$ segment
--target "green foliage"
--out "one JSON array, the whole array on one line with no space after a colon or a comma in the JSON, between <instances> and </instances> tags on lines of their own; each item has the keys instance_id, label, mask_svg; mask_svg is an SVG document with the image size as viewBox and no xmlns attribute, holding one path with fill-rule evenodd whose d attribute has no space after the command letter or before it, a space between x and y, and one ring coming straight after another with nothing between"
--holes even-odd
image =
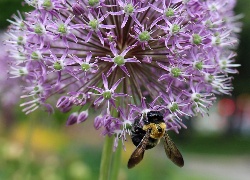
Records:
<instances>
[{"instance_id":1,"label":"green foliage","mask_svg":"<svg viewBox=\"0 0 250 180\"><path fill-rule=\"evenodd\" d=\"M214 155L248 155L250 151L250 141L249 137L243 137L238 135L236 136L201 136L199 133L195 136L187 138L184 142L180 142L177 144L180 144L187 153L207 154Z\"/></svg>"},{"instance_id":2,"label":"green foliage","mask_svg":"<svg viewBox=\"0 0 250 180\"><path fill-rule=\"evenodd\" d=\"M242 93L250 93L250 82L249 84L250 78L250 72L248 68L249 66L250 68L250 60L249 62L250 54L250 50L249 52L250 46L250 34L249 36L250 28L250 10L249 12L250 1L242 0L238 0L237 2L237 6L235 10L237 14L243 14L244 17L242 18L243 26L242 32L240 34L240 43L237 52L237 63L241 63L241 67L237 68L240 73L238 74L240 75L235 76L234 82L234 86L235 88L233 94L238 95Z\"/></svg>"},{"instance_id":3,"label":"green foliage","mask_svg":"<svg viewBox=\"0 0 250 180\"><path fill-rule=\"evenodd\" d=\"M20 12L24 11L28 11L31 10L31 7L26 6L28 5L22 6L22 4L23 0L0 0L0 29L6 29L9 24L11 24L5 19L11 19L11 17L12 15L17 13L17 10L21 11Z\"/></svg>"}]
</instances>

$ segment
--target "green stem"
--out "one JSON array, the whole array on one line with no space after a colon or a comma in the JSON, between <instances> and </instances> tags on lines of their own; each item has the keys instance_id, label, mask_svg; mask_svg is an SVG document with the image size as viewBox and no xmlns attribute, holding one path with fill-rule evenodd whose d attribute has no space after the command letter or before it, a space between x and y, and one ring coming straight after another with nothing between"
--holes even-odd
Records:
<instances>
[{"instance_id":1,"label":"green stem","mask_svg":"<svg viewBox=\"0 0 250 180\"><path fill-rule=\"evenodd\" d=\"M102 155L100 170L99 180L109 180L109 175L111 164L113 152L113 147L114 139L113 135L112 137L106 136L105 139Z\"/></svg>"},{"instance_id":2,"label":"green stem","mask_svg":"<svg viewBox=\"0 0 250 180\"><path fill-rule=\"evenodd\" d=\"M100 170L99 180L117 180L117 179L119 172L120 166L121 152L122 146L120 141L118 142L118 146L115 152L113 152L113 148L115 136L110 137L106 136L105 139L102 155ZM115 108L111 109L111 115L114 117L119 117L119 114ZM117 107L120 106L120 102L118 99L116 102ZM118 86L117 91L120 92L120 90L121 86Z\"/></svg>"},{"instance_id":3,"label":"green stem","mask_svg":"<svg viewBox=\"0 0 250 180\"><path fill-rule=\"evenodd\" d=\"M116 149L113 159L112 167L110 175L110 179L113 180L117 180L118 178L120 168L121 160L122 147L122 143L123 142L119 141L118 146Z\"/></svg>"}]
</instances>

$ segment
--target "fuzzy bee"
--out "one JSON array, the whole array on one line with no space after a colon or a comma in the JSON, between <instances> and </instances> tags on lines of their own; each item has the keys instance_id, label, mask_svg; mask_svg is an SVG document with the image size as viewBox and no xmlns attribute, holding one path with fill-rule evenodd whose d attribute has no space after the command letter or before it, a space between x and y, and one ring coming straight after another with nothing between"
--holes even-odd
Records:
<instances>
[{"instance_id":1,"label":"fuzzy bee","mask_svg":"<svg viewBox=\"0 0 250 180\"><path fill-rule=\"evenodd\" d=\"M166 131L166 125L163 119L163 115L158 111L148 111L147 114L142 117L143 125L141 122L141 118L136 118L133 124L132 129L132 133L131 138L133 143L136 147L136 148L132 154L128 162L128 168L132 168L139 163L140 163L143 158L145 150L150 149L156 146L159 142L162 137L164 140L164 147L167 157L179 167L183 167L184 165L184 161L182 156L180 152L174 143L168 135Z\"/></svg>"}]
</instances>

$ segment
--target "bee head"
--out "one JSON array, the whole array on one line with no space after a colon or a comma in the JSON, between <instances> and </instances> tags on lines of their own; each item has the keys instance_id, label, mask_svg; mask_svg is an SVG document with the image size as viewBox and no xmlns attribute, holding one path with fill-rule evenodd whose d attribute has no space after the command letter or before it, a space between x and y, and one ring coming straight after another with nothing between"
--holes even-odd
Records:
<instances>
[{"instance_id":1,"label":"bee head","mask_svg":"<svg viewBox=\"0 0 250 180\"><path fill-rule=\"evenodd\" d=\"M161 113L158 111L149 111L147 114L147 118L144 119L144 123L147 124L151 123L155 123L157 124L161 122L164 122L162 113Z\"/></svg>"}]
</instances>

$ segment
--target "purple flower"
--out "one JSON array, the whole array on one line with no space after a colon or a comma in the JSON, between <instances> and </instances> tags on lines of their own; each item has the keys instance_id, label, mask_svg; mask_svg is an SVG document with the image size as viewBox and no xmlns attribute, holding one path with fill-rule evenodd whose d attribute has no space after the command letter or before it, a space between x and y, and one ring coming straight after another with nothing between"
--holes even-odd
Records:
<instances>
[{"instance_id":1,"label":"purple flower","mask_svg":"<svg viewBox=\"0 0 250 180\"><path fill-rule=\"evenodd\" d=\"M19 102L21 93L21 89L20 87L21 83L21 79L17 79L17 77L26 76L24 75L29 73L26 67L14 66L10 69L9 68L9 63L14 60L12 57L9 57L6 51L6 46L0 43L0 49L1 47L0 56L0 72L1 70L0 82L1 86L0 87L0 95L1 111L4 116L6 114L11 115L14 108L13 107ZM0 41L2 41L7 37L2 34L0 34ZM4 117L7 121L11 121L8 117Z\"/></svg>"},{"instance_id":2,"label":"purple flower","mask_svg":"<svg viewBox=\"0 0 250 180\"><path fill-rule=\"evenodd\" d=\"M162 2L162 6L157 8L158 4L154 5L149 3L149 6L156 11L161 14L161 15L154 20L151 25L151 27L154 27L159 21L164 20L167 22L169 22L168 19L179 17L184 12L182 8L184 7L182 6L175 6L176 4L171 0L170 0L167 5L165 1Z\"/></svg>"},{"instance_id":3,"label":"purple flower","mask_svg":"<svg viewBox=\"0 0 250 180\"><path fill-rule=\"evenodd\" d=\"M86 61L84 61L73 54L72 55L73 60L80 65L80 69L79 67L78 71L83 71L81 70L85 71L86 76L88 72L93 73L93 74L97 72L98 70L98 64L97 66L96 62L90 63L91 57L92 57L92 53L90 51L87 55L86 59L84 60Z\"/></svg>"},{"instance_id":4,"label":"purple flower","mask_svg":"<svg viewBox=\"0 0 250 180\"><path fill-rule=\"evenodd\" d=\"M69 25L71 21L74 17L75 16L69 16L64 22L61 16L59 14L59 17L56 22L53 22L52 20L51 24L50 24L45 27L49 30L48 31L52 32L53 40L58 40L56 39L62 38L63 41L66 47L68 47L68 41L72 41L72 40L76 42L77 44L78 40L74 34L73 32L77 29L81 28L82 26L81 24Z\"/></svg>"},{"instance_id":5,"label":"purple flower","mask_svg":"<svg viewBox=\"0 0 250 180\"><path fill-rule=\"evenodd\" d=\"M129 16L131 16L131 17L137 25L141 26L141 24L138 20L136 16L137 16L137 13L143 12L147 10L150 7L146 6L142 8L139 8L141 4L141 3L139 0L138 2L131 0L125 0L125 2L124 2L121 0L117 0L117 2L119 6L122 10L121 10L117 12L109 12L109 14L114 15L125 15L123 21L121 25L121 28L124 28L128 20Z\"/></svg>"},{"instance_id":6,"label":"purple flower","mask_svg":"<svg viewBox=\"0 0 250 180\"><path fill-rule=\"evenodd\" d=\"M110 44L110 49L112 52L114 57L99 57L101 60L114 63L112 67L111 67L107 73L107 76L109 76L115 69L118 65L121 68L124 73L126 73L127 76L131 76L130 75L125 65L125 63L130 62L135 62L139 63L141 62L134 57L130 58L124 58L128 52L136 46L136 44L132 45L133 46L128 46L124 51L119 54L118 55L117 49L112 45L114 44Z\"/></svg>"},{"instance_id":7,"label":"purple flower","mask_svg":"<svg viewBox=\"0 0 250 180\"><path fill-rule=\"evenodd\" d=\"M95 17L90 13L89 12L87 16L89 20L87 24L83 25L83 28L88 30L89 32L86 37L86 42L90 42L89 41L93 33L95 32L101 42L102 45L104 45L104 39L101 32L101 29L110 29L115 28L115 25L106 25L101 23L105 20L104 19L109 15L107 14L100 17L99 18L99 14Z\"/></svg>"},{"instance_id":8,"label":"purple flower","mask_svg":"<svg viewBox=\"0 0 250 180\"><path fill-rule=\"evenodd\" d=\"M111 104L116 108L115 102L115 98L123 96L126 96L126 94L120 93L115 93L115 91L118 86L124 78L119 79L116 83L115 82L111 88L108 87L108 83L107 78L103 73L102 76L103 81L104 89L102 89L98 87L93 86L89 88L96 90L101 94L94 94L97 95L101 95L94 101L94 105L98 105L99 106L105 99L107 102L108 110L109 110L110 103Z\"/></svg>"},{"instance_id":9,"label":"purple flower","mask_svg":"<svg viewBox=\"0 0 250 180\"><path fill-rule=\"evenodd\" d=\"M26 84L22 97L27 100L21 104L27 114L41 106L53 111L48 103L50 98L59 97L56 106L63 112L74 110L67 121L67 125L83 122L88 118L88 109L94 108L100 114L94 118L94 128L103 130L102 135L115 136L115 148L119 140L126 141L126 134L131 134L131 127L136 117L144 118L150 110L161 111L167 126L167 130L173 130L178 133L181 128L187 128L181 120L185 117L208 114L208 110L214 103L216 94L228 94L232 91L231 74L237 73L236 67L240 64L234 64L235 55L234 50L238 44L238 34L241 30L240 15L235 16L233 10L237 0L224 1L220 0L158 0L154 1L144 0L119 0L115 1L93 0L84 1L70 0L26 0L25 2L36 9L26 14L23 18L18 11L18 16L13 16L13 20L8 20L11 24L7 34L9 38L5 41L9 50L9 55L12 59L9 73L11 78L21 78Z\"/></svg>"}]
</instances>

